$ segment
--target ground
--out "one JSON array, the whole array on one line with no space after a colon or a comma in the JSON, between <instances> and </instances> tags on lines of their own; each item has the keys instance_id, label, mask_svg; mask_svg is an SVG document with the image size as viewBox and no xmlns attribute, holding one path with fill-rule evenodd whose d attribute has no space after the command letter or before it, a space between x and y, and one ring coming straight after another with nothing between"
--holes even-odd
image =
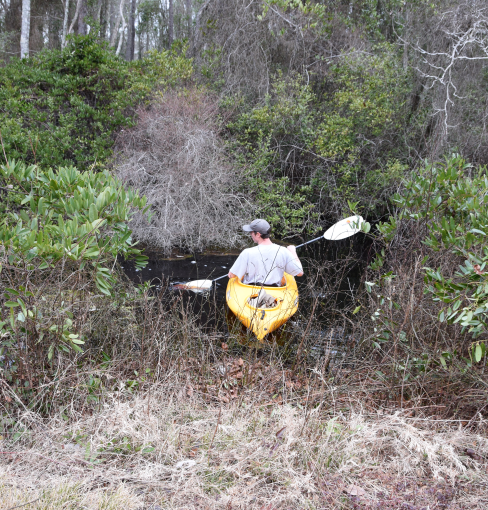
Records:
<instances>
[{"instance_id":1,"label":"ground","mask_svg":"<svg viewBox=\"0 0 488 510\"><path fill-rule=\"evenodd\" d=\"M312 386L287 372L256 366L254 385L241 385L238 381L250 377L251 367L239 357L216 365L213 370L228 373L227 383L217 387L212 384L198 384L184 371L172 373L134 393L124 390L108 392L95 404L68 409L45 419L25 409L16 422L17 432L0 440L0 508L57 509L153 510L160 509L257 509L261 510L296 509L481 509L488 505L488 443L483 416L479 416L467 424L460 420L413 416L411 410L373 410L365 407L352 395L348 402L336 395L333 387ZM270 391L276 378L281 378L283 391L278 396Z\"/></svg>"}]
</instances>

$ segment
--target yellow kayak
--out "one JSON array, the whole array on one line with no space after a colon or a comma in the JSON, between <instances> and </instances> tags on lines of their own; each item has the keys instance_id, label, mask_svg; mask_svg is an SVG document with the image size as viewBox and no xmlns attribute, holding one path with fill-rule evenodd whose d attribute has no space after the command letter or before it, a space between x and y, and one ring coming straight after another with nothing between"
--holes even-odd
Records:
<instances>
[{"instance_id":1,"label":"yellow kayak","mask_svg":"<svg viewBox=\"0 0 488 510\"><path fill-rule=\"evenodd\" d=\"M284 277L287 285L280 287L262 287L243 284L237 277L229 280L226 291L226 301L230 309L247 328L252 330L258 340L262 340L265 336L278 328L288 320L298 310L298 291L296 282L293 276L285 273ZM261 288L276 299L275 306L268 308L258 308L254 306L261 290Z\"/></svg>"}]
</instances>

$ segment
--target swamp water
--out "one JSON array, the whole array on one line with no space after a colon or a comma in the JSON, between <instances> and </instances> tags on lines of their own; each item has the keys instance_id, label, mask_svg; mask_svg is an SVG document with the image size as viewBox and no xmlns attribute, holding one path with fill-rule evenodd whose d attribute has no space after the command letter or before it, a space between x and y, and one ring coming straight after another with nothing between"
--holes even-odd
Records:
<instances>
[{"instance_id":1,"label":"swamp water","mask_svg":"<svg viewBox=\"0 0 488 510\"><path fill-rule=\"evenodd\" d=\"M263 348L276 341L279 345L287 344L295 353L304 335L309 339L304 347L308 355L318 359L332 355L341 355L356 344L356 333L348 328L346 317L356 305L356 295L364 268L364 246L361 242L364 234L358 234L351 240L340 241L333 244L322 241L299 250L299 254L306 275L297 278L300 299L298 312L273 336L263 343ZM127 261L122 264L127 276L135 283L150 282L156 291L163 290L162 296L169 297L176 294L181 300L181 309L195 320L204 331L223 342L227 342L241 325L226 306L225 293L228 279L224 278L214 283L210 292L201 294L186 290L173 289L172 285L199 279L214 279L226 274L238 256L237 252L219 253L215 252L189 255L179 255L167 258L156 253L146 252L149 259L147 266L141 270L136 270L133 264ZM239 342L243 343L246 332L242 326ZM251 338L247 332L247 341Z\"/></svg>"}]
</instances>

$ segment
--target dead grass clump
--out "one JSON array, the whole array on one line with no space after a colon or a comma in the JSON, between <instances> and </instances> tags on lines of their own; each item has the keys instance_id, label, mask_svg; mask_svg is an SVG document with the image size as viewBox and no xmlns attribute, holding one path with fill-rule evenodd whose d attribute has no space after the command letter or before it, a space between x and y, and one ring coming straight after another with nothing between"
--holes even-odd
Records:
<instances>
[{"instance_id":1,"label":"dead grass clump","mask_svg":"<svg viewBox=\"0 0 488 510\"><path fill-rule=\"evenodd\" d=\"M252 391L247 392L239 401L229 405L207 405L196 392L190 397L181 392L181 382L170 377L163 385L154 385L148 392L122 399L115 393L107 397L99 412L91 414L70 413L67 420L56 416L36 419L42 428L31 428L17 437L2 441L0 500L2 508L41 498L30 506L34 509L71 507L59 494L69 492L76 508L147 508L156 507L177 509L346 508L402 508L419 509L442 503L438 508L479 508L473 497L482 495L488 479L488 440L474 432L431 421L415 421L399 414L375 416L359 412L332 415L321 406L308 410L292 403L265 405L256 401ZM467 444L476 454L476 458L465 453ZM331 397L323 394L323 403Z\"/></svg>"},{"instance_id":2,"label":"dead grass clump","mask_svg":"<svg viewBox=\"0 0 488 510\"><path fill-rule=\"evenodd\" d=\"M240 226L250 215L252 207L238 191L241 185L240 171L231 165L225 156L224 147L219 135L217 99L209 94L194 90L188 90L180 94L169 92L163 95L147 109L140 109L138 113L138 123L133 129L122 132L117 139L115 172L127 185L137 189L148 198L153 215L149 223L143 215L135 216L130 224L136 238L151 247L161 248L166 254L174 247L191 250L201 250L211 245L229 248L240 246Z\"/></svg>"}]
</instances>

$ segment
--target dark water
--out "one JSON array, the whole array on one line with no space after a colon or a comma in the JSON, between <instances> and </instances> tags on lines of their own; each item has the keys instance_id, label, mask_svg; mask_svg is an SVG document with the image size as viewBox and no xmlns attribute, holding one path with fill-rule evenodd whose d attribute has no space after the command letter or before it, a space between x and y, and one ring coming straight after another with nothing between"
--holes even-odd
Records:
<instances>
[{"instance_id":1,"label":"dark water","mask_svg":"<svg viewBox=\"0 0 488 510\"><path fill-rule=\"evenodd\" d=\"M359 286L368 254L368 247L364 242L364 234L360 233L346 240L335 242L323 240L299 249L298 253L304 267L305 276L297 278L300 297L299 311L292 319L294 325L305 328L314 309L314 319L313 330L318 337L325 336L333 324L337 324L343 309L354 305L355 294ZM214 279L227 274L239 253L206 253L165 258L156 253L146 252L149 258L148 266L141 270L136 270L131 262L123 262L124 271L134 283L151 282L158 291L162 285L166 293L178 293L187 308L193 310L201 327L214 331L227 332L229 315L226 309L225 294L228 278L224 278L214 283L211 292L202 295L186 290L172 290L172 284L200 279Z\"/></svg>"}]
</instances>

